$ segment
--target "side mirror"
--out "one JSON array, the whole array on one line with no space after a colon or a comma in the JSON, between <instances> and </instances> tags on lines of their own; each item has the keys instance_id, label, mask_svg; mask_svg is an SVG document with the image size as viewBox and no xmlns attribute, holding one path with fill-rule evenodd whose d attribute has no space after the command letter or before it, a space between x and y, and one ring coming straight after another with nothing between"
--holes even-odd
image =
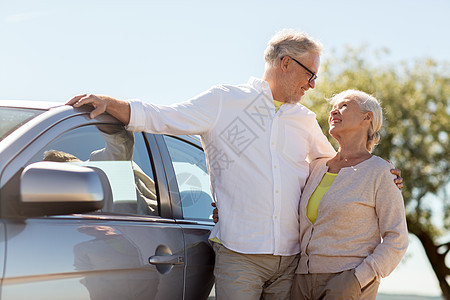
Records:
<instances>
[{"instance_id":1,"label":"side mirror","mask_svg":"<svg viewBox=\"0 0 450 300\"><path fill-rule=\"evenodd\" d=\"M100 209L107 203L112 201L112 194L110 185L106 175L101 169L90 167L79 166L66 163L50 162L39 162L28 165L21 174L20 183L20 195L21 199L19 205L20 215L24 217L51 215L58 215L91 212Z\"/></svg>"}]
</instances>

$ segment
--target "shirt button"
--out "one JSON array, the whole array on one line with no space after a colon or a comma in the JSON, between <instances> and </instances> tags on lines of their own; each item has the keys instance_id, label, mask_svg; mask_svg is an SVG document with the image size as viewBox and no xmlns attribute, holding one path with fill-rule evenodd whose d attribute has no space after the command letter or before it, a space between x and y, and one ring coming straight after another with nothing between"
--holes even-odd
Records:
<instances>
[{"instance_id":1,"label":"shirt button","mask_svg":"<svg viewBox=\"0 0 450 300\"><path fill-rule=\"evenodd\" d=\"M275 216L275 220L276 219L279 217Z\"/></svg>"},{"instance_id":2,"label":"shirt button","mask_svg":"<svg viewBox=\"0 0 450 300\"><path fill-rule=\"evenodd\" d=\"M277 168L276 164L275 166L274 164L274 168Z\"/></svg>"},{"instance_id":3,"label":"shirt button","mask_svg":"<svg viewBox=\"0 0 450 300\"><path fill-rule=\"evenodd\" d=\"M274 192L278 194L279 192L279 190L277 190Z\"/></svg>"}]
</instances>

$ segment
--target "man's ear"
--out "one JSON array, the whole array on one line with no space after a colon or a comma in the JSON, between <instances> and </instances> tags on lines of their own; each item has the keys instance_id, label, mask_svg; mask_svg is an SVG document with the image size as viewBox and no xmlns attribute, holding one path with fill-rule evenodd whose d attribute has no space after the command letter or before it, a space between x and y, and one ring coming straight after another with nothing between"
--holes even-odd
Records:
<instances>
[{"instance_id":1,"label":"man's ear","mask_svg":"<svg viewBox=\"0 0 450 300\"><path fill-rule=\"evenodd\" d=\"M289 56L284 56L281 60L280 67L281 65L281 70L284 72L286 72L288 67L291 62L291 60Z\"/></svg>"}]
</instances>

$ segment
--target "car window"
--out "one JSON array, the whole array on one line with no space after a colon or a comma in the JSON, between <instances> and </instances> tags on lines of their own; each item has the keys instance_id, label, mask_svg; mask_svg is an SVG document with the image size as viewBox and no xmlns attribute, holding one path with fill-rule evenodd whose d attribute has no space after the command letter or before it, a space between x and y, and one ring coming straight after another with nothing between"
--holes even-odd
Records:
<instances>
[{"instance_id":1,"label":"car window","mask_svg":"<svg viewBox=\"0 0 450 300\"><path fill-rule=\"evenodd\" d=\"M171 157L181 198L183 217L186 219L212 219L212 209L211 205L212 199L210 187L210 182L204 153L202 149L182 140L169 136L164 136L165 141Z\"/></svg>"},{"instance_id":2,"label":"car window","mask_svg":"<svg viewBox=\"0 0 450 300\"><path fill-rule=\"evenodd\" d=\"M44 112L43 110L26 109L20 108L0 107L0 141L3 139L17 128L24 124L36 116Z\"/></svg>"},{"instance_id":3,"label":"car window","mask_svg":"<svg viewBox=\"0 0 450 300\"><path fill-rule=\"evenodd\" d=\"M38 153L29 163L40 161L52 161L62 163L67 163L100 168L106 173L111 186L113 197L113 203L106 203L102 211L107 212L121 213L139 215L159 215L158 200L155 185L155 178L151 166L144 140L142 134L134 134L125 130L123 126L117 125L89 125L74 129L59 136Z\"/></svg>"}]
</instances>

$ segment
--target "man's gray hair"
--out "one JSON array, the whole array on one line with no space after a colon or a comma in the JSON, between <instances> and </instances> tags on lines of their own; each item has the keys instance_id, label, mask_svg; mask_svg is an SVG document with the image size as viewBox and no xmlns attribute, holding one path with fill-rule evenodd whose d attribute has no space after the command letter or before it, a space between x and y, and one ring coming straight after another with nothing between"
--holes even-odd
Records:
<instances>
[{"instance_id":1,"label":"man's gray hair","mask_svg":"<svg viewBox=\"0 0 450 300\"><path fill-rule=\"evenodd\" d=\"M310 37L305 33L301 31L297 31L292 29L284 29L284 30L277 32L271 39L268 43L268 45L264 53L266 63L273 66L275 62L279 60L285 56L291 56L298 59L308 54L314 54L321 55L323 48L320 42L315 40Z\"/></svg>"}]
</instances>

